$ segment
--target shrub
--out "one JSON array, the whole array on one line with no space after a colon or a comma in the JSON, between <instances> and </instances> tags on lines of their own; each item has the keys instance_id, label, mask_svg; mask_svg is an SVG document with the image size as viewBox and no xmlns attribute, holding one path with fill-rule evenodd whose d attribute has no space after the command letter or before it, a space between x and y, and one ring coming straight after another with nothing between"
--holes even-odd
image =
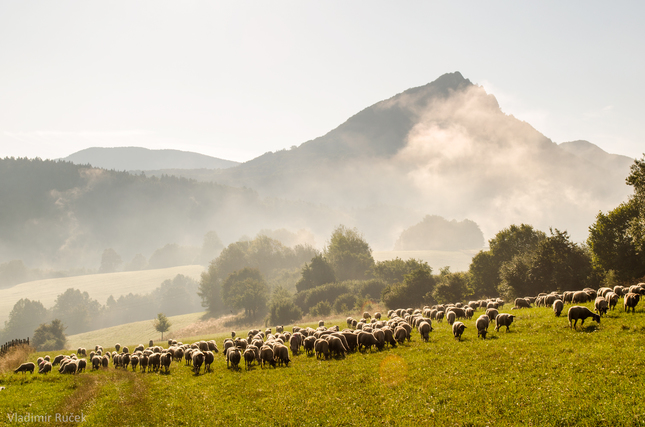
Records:
<instances>
[{"instance_id":1,"label":"shrub","mask_svg":"<svg viewBox=\"0 0 645 427\"><path fill-rule=\"evenodd\" d=\"M336 298L334 302L333 307L334 311L339 314L345 313L349 311L355 307L357 300L356 296L351 293L345 293Z\"/></svg>"},{"instance_id":2,"label":"shrub","mask_svg":"<svg viewBox=\"0 0 645 427\"><path fill-rule=\"evenodd\" d=\"M277 325L290 324L298 320L302 317L302 310L294 304L294 302L290 299L284 298L276 301L272 301L269 307L269 313L268 322L272 325Z\"/></svg>"},{"instance_id":3,"label":"shrub","mask_svg":"<svg viewBox=\"0 0 645 427\"><path fill-rule=\"evenodd\" d=\"M321 301L319 302L314 306L310 309L310 314L314 316L328 316L331 312L332 307L331 306L328 301L324 300L326 301Z\"/></svg>"}]
</instances>

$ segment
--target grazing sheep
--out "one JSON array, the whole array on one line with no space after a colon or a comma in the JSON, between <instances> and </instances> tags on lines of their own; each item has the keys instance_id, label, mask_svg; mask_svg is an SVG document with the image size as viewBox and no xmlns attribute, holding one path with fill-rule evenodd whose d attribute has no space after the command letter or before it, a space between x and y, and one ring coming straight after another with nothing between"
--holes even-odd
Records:
<instances>
[{"instance_id":1,"label":"grazing sheep","mask_svg":"<svg viewBox=\"0 0 645 427\"><path fill-rule=\"evenodd\" d=\"M119 351L121 347L122 346L118 343L116 344L115 345L115 349L118 353Z\"/></svg>"},{"instance_id":2,"label":"grazing sheep","mask_svg":"<svg viewBox=\"0 0 645 427\"><path fill-rule=\"evenodd\" d=\"M485 314L479 316L476 321L476 326L478 333L478 338L480 335L484 339L485 339L490 322L490 318L486 315Z\"/></svg>"},{"instance_id":3,"label":"grazing sheep","mask_svg":"<svg viewBox=\"0 0 645 427\"><path fill-rule=\"evenodd\" d=\"M560 316L563 309L563 301L558 299L553 302L552 307L556 317L558 317Z\"/></svg>"},{"instance_id":4,"label":"grazing sheep","mask_svg":"<svg viewBox=\"0 0 645 427\"><path fill-rule=\"evenodd\" d=\"M494 308L488 308L485 314L489 317L490 321L494 321L496 318L498 314L498 310Z\"/></svg>"},{"instance_id":5,"label":"grazing sheep","mask_svg":"<svg viewBox=\"0 0 645 427\"><path fill-rule=\"evenodd\" d=\"M56 366L56 365L60 364L60 362L66 357L63 355L59 355L55 357L52 363L52 366Z\"/></svg>"},{"instance_id":6,"label":"grazing sheep","mask_svg":"<svg viewBox=\"0 0 645 427\"><path fill-rule=\"evenodd\" d=\"M101 357L101 366L104 368L108 368L109 361L109 357L106 355L102 355L104 356L98 356Z\"/></svg>"},{"instance_id":7,"label":"grazing sheep","mask_svg":"<svg viewBox=\"0 0 645 427\"><path fill-rule=\"evenodd\" d=\"M50 362L44 361L40 367L38 373L41 374L45 374L52 371L52 366Z\"/></svg>"},{"instance_id":8,"label":"grazing sheep","mask_svg":"<svg viewBox=\"0 0 645 427\"><path fill-rule=\"evenodd\" d=\"M428 342L429 340L429 333L433 330L431 326L431 324L426 321L422 321L418 326L418 330L424 342Z\"/></svg>"},{"instance_id":9,"label":"grazing sheep","mask_svg":"<svg viewBox=\"0 0 645 427\"><path fill-rule=\"evenodd\" d=\"M638 303L640 298L640 294L633 293L629 292L631 293L627 293L624 297L624 311L628 312L630 308L632 309L632 313L635 313L635 308Z\"/></svg>"},{"instance_id":10,"label":"grazing sheep","mask_svg":"<svg viewBox=\"0 0 645 427\"><path fill-rule=\"evenodd\" d=\"M601 296L600 296L595 299L594 308L595 306L595 311L601 316L606 314L608 310L608 304L605 298Z\"/></svg>"},{"instance_id":11,"label":"grazing sheep","mask_svg":"<svg viewBox=\"0 0 645 427\"><path fill-rule=\"evenodd\" d=\"M456 322L452 324L452 329L454 337L460 340L461 337L466 328L466 326L461 322Z\"/></svg>"},{"instance_id":12,"label":"grazing sheep","mask_svg":"<svg viewBox=\"0 0 645 427\"><path fill-rule=\"evenodd\" d=\"M253 348L258 348L254 346L253 347L249 346L243 353L243 357L245 362L245 366L247 370L251 368L250 367L253 363L253 362L256 358L256 353Z\"/></svg>"},{"instance_id":13,"label":"grazing sheep","mask_svg":"<svg viewBox=\"0 0 645 427\"><path fill-rule=\"evenodd\" d=\"M498 331L501 326L506 326L506 330L508 333L509 329L509 328L513 321L515 316L507 313L501 313L497 315L496 320L496 326L495 330Z\"/></svg>"},{"instance_id":14,"label":"grazing sheep","mask_svg":"<svg viewBox=\"0 0 645 427\"><path fill-rule=\"evenodd\" d=\"M164 369L165 373L169 373L169 368L171 364L172 360L171 354L167 353L162 353L159 359L160 365L161 368Z\"/></svg>"},{"instance_id":15,"label":"grazing sheep","mask_svg":"<svg viewBox=\"0 0 645 427\"><path fill-rule=\"evenodd\" d=\"M605 298L608 304L609 308L609 309L613 310L617 304L619 299L619 295L612 291L605 294Z\"/></svg>"},{"instance_id":16,"label":"grazing sheep","mask_svg":"<svg viewBox=\"0 0 645 427\"><path fill-rule=\"evenodd\" d=\"M444 318L445 314L445 312L441 310L440 310L436 312L436 318L437 322L441 322Z\"/></svg>"},{"instance_id":17,"label":"grazing sheep","mask_svg":"<svg viewBox=\"0 0 645 427\"><path fill-rule=\"evenodd\" d=\"M329 343L325 340L321 338L316 340L314 344L314 348L316 356L316 358L320 358L322 356L326 359L330 358ZM374 337L370 334L369 335L376 341ZM359 351L360 349L360 338L359 340Z\"/></svg>"},{"instance_id":18,"label":"grazing sheep","mask_svg":"<svg viewBox=\"0 0 645 427\"><path fill-rule=\"evenodd\" d=\"M274 347L274 358L278 363L281 367L283 365L288 367L288 364L290 361L288 348L284 345L277 345L275 346Z\"/></svg>"},{"instance_id":19,"label":"grazing sheep","mask_svg":"<svg viewBox=\"0 0 645 427\"><path fill-rule=\"evenodd\" d=\"M314 347L316 339L314 336L306 336L303 342L303 346L307 355L310 355L314 353Z\"/></svg>"},{"instance_id":20,"label":"grazing sheep","mask_svg":"<svg viewBox=\"0 0 645 427\"><path fill-rule=\"evenodd\" d=\"M260 349L260 353L261 367L263 368L265 364L265 363L269 363L272 367L276 368L276 363L274 359L274 354L273 350L270 346L266 345L263 345Z\"/></svg>"},{"instance_id":21,"label":"grazing sheep","mask_svg":"<svg viewBox=\"0 0 645 427\"><path fill-rule=\"evenodd\" d=\"M576 328L577 321L581 319L581 327L584 323L584 320L589 317L593 317L591 318L598 323L600 323L600 315L594 313L586 307L580 306L572 306L568 312L568 317L569 323L571 328Z\"/></svg>"},{"instance_id":22,"label":"grazing sheep","mask_svg":"<svg viewBox=\"0 0 645 427\"><path fill-rule=\"evenodd\" d=\"M149 345L150 349L152 347L154 347L154 342L151 338L151 340L149 340Z\"/></svg>"},{"instance_id":23,"label":"grazing sheep","mask_svg":"<svg viewBox=\"0 0 645 427\"><path fill-rule=\"evenodd\" d=\"M241 360L241 354L240 350L236 347L230 347L227 351L226 353L227 367L229 367L229 363L233 369L238 369L238 366Z\"/></svg>"},{"instance_id":24,"label":"grazing sheep","mask_svg":"<svg viewBox=\"0 0 645 427\"><path fill-rule=\"evenodd\" d=\"M130 364L133 372L135 372L137 367L139 363L139 356L135 355L133 355L130 360Z\"/></svg>"},{"instance_id":25,"label":"grazing sheep","mask_svg":"<svg viewBox=\"0 0 645 427\"><path fill-rule=\"evenodd\" d=\"M407 331L401 326L397 326L394 331L393 336L394 334L394 338L398 344L403 344L405 340L407 337Z\"/></svg>"},{"instance_id":26,"label":"grazing sheep","mask_svg":"<svg viewBox=\"0 0 645 427\"><path fill-rule=\"evenodd\" d=\"M199 375L200 370L202 365L204 362L204 353L198 350L192 352L192 360L193 370L195 374L195 375Z\"/></svg>"},{"instance_id":27,"label":"grazing sheep","mask_svg":"<svg viewBox=\"0 0 645 427\"><path fill-rule=\"evenodd\" d=\"M139 363L141 372L145 373L148 369L149 360L149 356L145 355L144 355L139 359Z\"/></svg>"},{"instance_id":28,"label":"grazing sheep","mask_svg":"<svg viewBox=\"0 0 645 427\"><path fill-rule=\"evenodd\" d=\"M30 372L32 375L35 368L35 364L32 362L22 363L15 371L14 369L14 373L22 372L23 374L26 372Z\"/></svg>"},{"instance_id":29,"label":"grazing sheep","mask_svg":"<svg viewBox=\"0 0 645 427\"><path fill-rule=\"evenodd\" d=\"M514 307L517 308L530 308L531 306L531 301L525 298L516 298L514 302Z\"/></svg>"},{"instance_id":30,"label":"grazing sheep","mask_svg":"<svg viewBox=\"0 0 645 427\"><path fill-rule=\"evenodd\" d=\"M299 353L299 349L301 344L301 335L299 334L295 334L290 338L289 343L289 345L293 355L297 355Z\"/></svg>"},{"instance_id":31,"label":"grazing sheep","mask_svg":"<svg viewBox=\"0 0 645 427\"><path fill-rule=\"evenodd\" d=\"M446 318L449 324L452 325L453 325L456 319L456 315L454 311L453 312L452 309L446 313Z\"/></svg>"},{"instance_id":32,"label":"grazing sheep","mask_svg":"<svg viewBox=\"0 0 645 427\"><path fill-rule=\"evenodd\" d=\"M85 359L79 359L78 362L77 372L79 373L82 372L86 369L87 363Z\"/></svg>"},{"instance_id":33,"label":"grazing sheep","mask_svg":"<svg viewBox=\"0 0 645 427\"><path fill-rule=\"evenodd\" d=\"M59 373L64 374L71 374L73 375L77 373L78 365L78 361L70 361L64 364L61 364L61 368L59 369Z\"/></svg>"},{"instance_id":34,"label":"grazing sheep","mask_svg":"<svg viewBox=\"0 0 645 427\"><path fill-rule=\"evenodd\" d=\"M585 303L590 300L589 294L587 292L583 291L578 291L574 293L572 297L572 303Z\"/></svg>"},{"instance_id":35,"label":"grazing sheep","mask_svg":"<svg viewBox=\"0 0 645 427\"><path fill-rule=\"evenodd\" d=\"M158 372L160 368L161 362L160 357L161 359L161 354L159 353L152 353L148 358L148 369L154 371L154 372ZM203 353L202 355L202 364L203 362Z\"/></svg>"}]
</instances>

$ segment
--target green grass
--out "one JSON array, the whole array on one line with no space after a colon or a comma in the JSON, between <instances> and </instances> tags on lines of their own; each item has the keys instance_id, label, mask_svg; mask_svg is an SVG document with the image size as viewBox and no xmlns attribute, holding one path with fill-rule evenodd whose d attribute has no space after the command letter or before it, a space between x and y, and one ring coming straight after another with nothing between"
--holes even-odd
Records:
<instances>
[{"instance_id":1,"label":"green grass","mask_svg":"<svg viewBox=\"0 0 645 427\"><path fill-rule=\"evenodd\" d=\"M8 316L16 302L23 298L40 301L47 308L52 307L58 295L64 292L69 288L73 288L88 292L91 298L104 305L108 297L112 295L116 298L130 293L139 294L146 294L160 286L163 281L174 278L178 273L199 280L203 267L198 265L190 265L161 269L88 275L54 279L48 279L24 283L5 289L0 290L0 322L8 321Z\"/></svg>"},{"instance_id":2,"label":"green grass","mask_svg":"<svg viewBox=\"0 0 645 427\"><path fill-rule=\"evenodd\" d=\"M480 251L478 250L450 251L424 250L426 251L377 251L373 252L374 261L381 261L394 259L398 257L404 260L414 258L427 262L433 269L437 273L441 267L449 266L452 272L464 271L468 270L473 257Z\"/></svg>"},{"instance_id":3,"label":"green grass","mask_svg":"<svg viewBox=\"0 0 645 427\"><path fill-rule=\"evenodd\" d=\"M425 344L414 330L411 343L379 352L353 353L343 359L322 361L302 354L294 357L289 367L232 371L227 369L223 354L217 355L212 372L196 376L182 363L173 363L170 374L142 374L113 369L64 377L56 372L48 376L9 374L0 375L0 386L5 386L0 403L0 416L11 411L39 413L60 409L70 402L72 408L81 408L93 425L113 425L117 419L123 425L264 425L401 425L474 426L493 425L612 426L645 424L645 401L642 393L645 382L645 313L642 306L636 314L627 314L619 310L612 312L598 324L587 320L583 328L570 330L566 317L556 318L548 307L512 311L518 316L508 332L490 330L487 340L477 339L474 319L465 321L467 328L460 342L453 339L448 323L436 323L429 342ZM87 389L87 399L80 399L76 389ZM219 345L227 333L215 336ZM343 326L344 318L336 322Z\"/></svg>"},{"instance_id":4,"label":"green grass","mask_svg":"<svg viewBox=\"0 0 645 427\"><path fill-rule=\"evenodd\" d=\"M156 331L152 324L154 319L135 322L68 336L67 348L76 350L79 347L92 348L97 344L106 344L111 346L118 342L124 345L137 345L141 343L147 346L150 339L156 341L160 341L160 333ZM204 316L205 312L201 312L168 317L171 323L171 327L169 333L179 330L198 321Z\"/></svg>"}]
</instances>

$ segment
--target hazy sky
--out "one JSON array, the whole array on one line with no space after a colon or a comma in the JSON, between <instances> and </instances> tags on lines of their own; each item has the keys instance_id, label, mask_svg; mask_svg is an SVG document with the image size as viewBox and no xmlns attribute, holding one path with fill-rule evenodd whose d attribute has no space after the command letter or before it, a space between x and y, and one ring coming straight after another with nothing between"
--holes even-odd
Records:
<instances>
[{"instance_id":1,"label":"hazy sky","mask_svg":"<svg viewBox=\"0 0 645 427\"><path fill-rule=\"evenodd\" d=\"M0 0L0 156L59 158L91 146L136 146L193 151L242 162L267 152L291 147L328 132L362 109L411 87L427 84L446 72L458 71L496 96L504 112L525 120L556 143L584 138L611 152L640 158L645 150L645 47L644 2L553 1L529 2L491 1L429 2L333 1L151 2L25 1Z\"/></svg>"}]
</instances>

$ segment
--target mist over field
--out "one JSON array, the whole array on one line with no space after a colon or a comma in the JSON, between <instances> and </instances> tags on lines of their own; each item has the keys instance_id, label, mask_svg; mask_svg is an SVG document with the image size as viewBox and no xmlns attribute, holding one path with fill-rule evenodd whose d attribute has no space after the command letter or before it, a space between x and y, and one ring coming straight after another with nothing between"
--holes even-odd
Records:
<instances>
[{"instance_id":1,"label":"mist over field","mask_svg":"<svg viewBox=\"0 0 645 427\"><path fill-rule=\"evenodd\" d=\"M391 251L402 233L429 215L438 215L450 221L472 220L486 240L511 223L528 223L543 231L552 227L567 230L575 241L583 241L598 210L605 211L625 200L631 191L624 181L633 159L612 155L585 141L557 145L528 124L502 112L494 96L456 72L444 75L424 86L411 89L362 110L325 135L292 148L266 154L239 165L219 159L168 150L115 149L87 150L68 157L76 163L6 158L0 162L0 186L3 196L0 253L0 264L19 259L31 269L98 269L103 252L111 248L120 256L120 269L137 262L155 260L154 268L200 263L205 266L218 251L207 251L206 233L215 233L221 248L240 239L253 239L258 233L275 236L286 245L309 244L321 250L332 230L340 224L359 229L374 250ZM207 165L223 165L218 169L203 168Z\"/></svg>"}]
</instances>

